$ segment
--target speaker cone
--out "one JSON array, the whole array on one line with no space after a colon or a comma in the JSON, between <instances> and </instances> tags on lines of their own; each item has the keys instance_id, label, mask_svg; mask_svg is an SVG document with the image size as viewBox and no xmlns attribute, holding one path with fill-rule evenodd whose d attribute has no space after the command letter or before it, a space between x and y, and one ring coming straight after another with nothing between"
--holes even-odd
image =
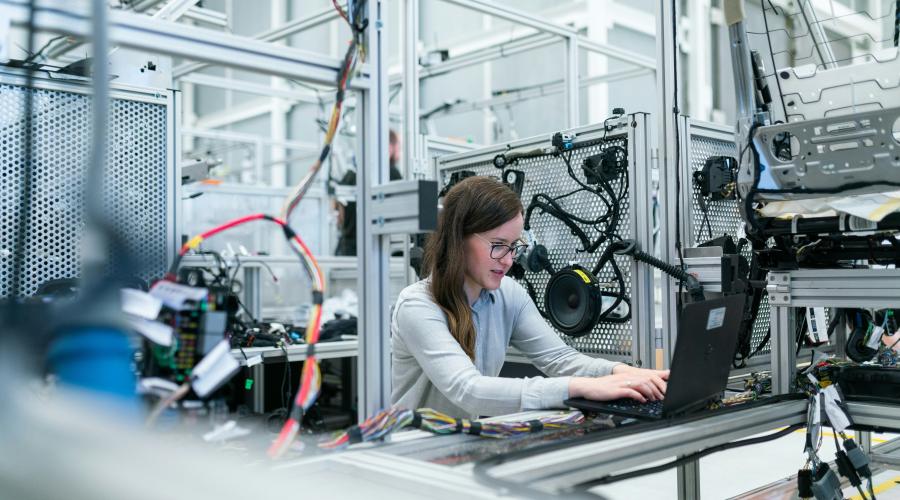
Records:
<instances>
[{"instance_id":1,"label":"speaker cone","mask_svg":"<svg viewBox=\"0 0 900 500\"><path fill-rule=\"evenodd\" d=\"M545 308L551 322L557 329L566 334L574 337L578 337L588 334L597 323L601 309L601 297L596 278L587 270L579 266L572 266L563 269L552 275L548 283L545 295Z\"/></svg>"}]
</instances>

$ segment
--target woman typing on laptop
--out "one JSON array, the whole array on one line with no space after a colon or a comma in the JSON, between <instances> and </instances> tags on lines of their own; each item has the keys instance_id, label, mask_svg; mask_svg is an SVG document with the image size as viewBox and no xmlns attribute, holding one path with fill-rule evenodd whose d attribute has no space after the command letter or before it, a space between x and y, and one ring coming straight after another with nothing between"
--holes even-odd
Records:
<instances>
[{"instance_id":1,"label":"woman typing on laptop","mask_svg":"<svg viewBox=\"0 0 900 500\"><path fill-rule=\"evenodd\" d=\"M600 401L630 397L641 402L661 400L665 394L668 371L642 369L584 355L564 343L544 320L522 286L505 275L518 253L522 252L523 209L517 194L498 181L485 177L469 177L453 187L445 198L437 230L428 240L423 271L429 277L402 290L392 312L392 403L407 408L429 407L458 418L512 413L524 410L565 407L563 400L580 397ZM511 344L551 378L499 378L499 373Z\"/></svg>"}]
</instances>

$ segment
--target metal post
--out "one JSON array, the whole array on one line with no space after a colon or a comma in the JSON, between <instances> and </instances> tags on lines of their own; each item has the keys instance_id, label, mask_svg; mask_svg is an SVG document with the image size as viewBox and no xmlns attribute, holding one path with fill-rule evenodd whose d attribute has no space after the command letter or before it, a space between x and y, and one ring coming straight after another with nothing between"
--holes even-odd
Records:
<instances>
[{"instance_id":1,"label":"metal post","mask_svg":"<svg viewBox=\"0 0 900 500\"><path fill-rule=\"evenodd\" d=\"M652 218L650 214L651 203L649 190L640 186L649 186L651 182L650 126L648 115L644 113L632 114L628 135L630 179L633 196L631 200L631 225L635 232L633 236L642 249L651 249L653 238ZM633 337L632 352L632 359L636 366L652 367L655 359L655 328L653 300L653 269L646 265L635 262L632 266L632 333Z\"/></svg>"},{"instance_id":2,"label":"metal post","mask_svg":"<svg viewBox=\"0 0 900 500\"><path fill-rule=\"evenodd\" d=\"M868 455L872 449L872 437L870 431L865 431L859 430L855 432L856 440L861 450Z\"/></svg>"},{"instance_id":3,"label":"metal post","mask_svg":"<svg viewBox=\"0 0 900 500\"><path fill-rule=\"evenodd\" d=\"M674 28L676 14L674 2L662 1L658 3L657 18L657 86L659 107L657 111L659 130L658 166L660 178L659 206L662 207L661 220L660 243L663 258L669 262L676 262L678 255L673 230L680 221L676 220L674 207L676 202L676 176L680 174L676 168L677 158L677 101L674 96L677 74L675 55L676 45L676 35ZM656 368L668 367L674 347L677 334L677 304L675 295L677 288L671 280L665 279L662 284L663 332L663 358L664 365Z\"/></svg>"},{"instance_id":4,"label":"metal post","mask_svg":"<svg viewBox=\"0 0 900 500\"><path fill-rule=\"evenodd\" d=\"M565 38L566 54L565 62L566 60L564 80L566 101L566 122L568 127L573 128L578 126L579 122L579 94L580 90L579 81L579 45L577 35L571 35Z\"/></svg>"},{"instance_id":5,"label":"metal post","mask_svg":"<svg viewBox=\"0 0 900 500\"><path fill-rule=\"evenodd\" d=\"M265 364L259 363L250 368L250 373L253 380L252 395L251 406L254 413L260 414L265 413L265 389L264 382Z\"/></svg>"},{"instance_id":6,"label":"metal post","mask_svg":"<svg viewBox=\"0 0 900 500\"><path fill-rule=\"evenodd\" d=\"M834 55L822 24L818 19L815 8L811 2L801 2L800 5L801 14L813 41L814 47L822 63L822 67L826 69L836 67L836 59Z\"/></svg>"},{"instance_id":7,"label":"metal post","mask_svg":"<svg viewBox=\"0 0 900 500\"><path fill-rule=\"evenodd\" d=\"M387 16L381 13L385 6L381 0L367 0L366 13L369 20L368 39L368 62L371 72L371 87L360 92L362 131L360 135L362 166L357 173L357 253L359 257L359 295L360 305L359 328L359 395L358 410L360 419L367 418L390 403L390 394L389 269L389 239L387 235L377 235L370 215L373 186L389 181L387 162L388 126L387 71L384 59L384 39Z\"/></svg>"},{"instance_id":8,"label":"metal post","mask_svg":"<svg viewBox=\"0 0 900 500\"><path fill-rule=\"evenodd\" d=\"M419 159L417 144L419 137L419 69L417 48L419 29L419 0L408 0L404 1L405 11L403 80L404 110L403 164L405 165L405 178L410 180L413 172L417 170L416 163Z\"/></svg>"},{"instance_id":9,"label":"metal post","mask_svg":"<svg viewBox=\"0 0 900 500\"><path fill-rule=\"evenodd\" d=\"M700 465L698 460L688 462L684 465L677 467L677 474L678 496L678 500L695 500L700 498L700 476L699 472Z\"/></svg>"},{"instance_id":10,"label":"metal post","mask_svg":"<svg viewBox=\"0 0 900 500\"><path fill-rule=\"evenodd\" d=\"M706 120L711 119L712 103L712 78L710 61L712 57L711 45L718 42L711 40L711 24L708 14L711 8L710 0L694 0L687 3L687 11L686 16L689 21L690 55L688 73L691 84L688 90L690 94L688 113L695 119Z\"/></svg>"},{"instance_id":11,"label":"metal post","mask_svg":"<svg viewBox=\"0 0 900 500\"><path fill-rule=\"evenodd\" d=\"M749 133L755 110L755 96L754 83L750 53L745 25L744 0L725 0L724 6L726 21L729 30L730 48L732 60L737 104L737 121L738 147L741 148Z\"/></svg>"},{"instance_id":12,"label":"metal post","mask_svg":"<svg viewBox=\"0 0 900 500\"><path fill-rule=\"evenodd\" d=\"M261 267L257 266L243 266L244 289L244 302L247 307L255 318L261 318L262 309L261 298L261 285L260 281L261 273Z\"/></svg>"},{"instance_id":13,"label":"metal post","mask_svg":"<svg viewBox=\"0 0 900 500\"><path fill-rule=\"evenodd\" d=\"M794 312L791 307L783 306L770 306L771 346L772 388L773 394L790 394L793 385L792 381L796 367L796 345L793 336Z\"/></svg>"}]
</instances>

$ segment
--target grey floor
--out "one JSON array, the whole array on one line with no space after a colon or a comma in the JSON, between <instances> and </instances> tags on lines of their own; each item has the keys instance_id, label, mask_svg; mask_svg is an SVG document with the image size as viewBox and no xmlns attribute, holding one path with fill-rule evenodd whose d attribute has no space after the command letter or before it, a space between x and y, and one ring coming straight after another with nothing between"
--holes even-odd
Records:
<instances>
[{"instance_id":1,"label":"grey floor","mask_svg":"<svg viewBox=\"0 0 900 500\"><path fill-rule=\"evenodd\" d=\"M804 463L803 449L805 434L800 431L775 441L717 453L701 459L700 471L701 497L705 500L734 498L768 500L797 498L795 493L783 493L795 491L792 480L789 484L783 480L796 473ZM612 500L643 498L658 500L677 499L676 478L675 469L656 474L592 489ZM877 473L874 478L877 498L881 500L900 499L900 466ZM826 435L818 455L824 460L832 461L835 453L835 446L830 432ZM873 446L898 436L894 434L872 434ZM845 498L859 498L856 489L851 487L844 490ZM782 487L778 488L777 482L782 482Z\"/></svg>"}]
</instances>

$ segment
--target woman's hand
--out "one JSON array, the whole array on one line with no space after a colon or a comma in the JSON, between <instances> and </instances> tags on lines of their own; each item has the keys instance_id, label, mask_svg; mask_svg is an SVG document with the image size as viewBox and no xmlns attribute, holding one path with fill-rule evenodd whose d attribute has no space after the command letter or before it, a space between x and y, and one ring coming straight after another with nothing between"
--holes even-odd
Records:
<instances>
[{"instance_id":1,"label":"woman's hand","mask_svg":"<svg viewBox=\"0 0 900 500\"><path fill-rule=\"evenodd\" d=\"M624 398L630 398L642 402L658 400L662 400L666 390L666 381L669 375L669 370L654 370L637 368L622 364L616 366L611 375L596 378L574 377L570 380L569 391L569 397L581 397L592 400L603 401Z\"/></svg>"}]
</instances>

